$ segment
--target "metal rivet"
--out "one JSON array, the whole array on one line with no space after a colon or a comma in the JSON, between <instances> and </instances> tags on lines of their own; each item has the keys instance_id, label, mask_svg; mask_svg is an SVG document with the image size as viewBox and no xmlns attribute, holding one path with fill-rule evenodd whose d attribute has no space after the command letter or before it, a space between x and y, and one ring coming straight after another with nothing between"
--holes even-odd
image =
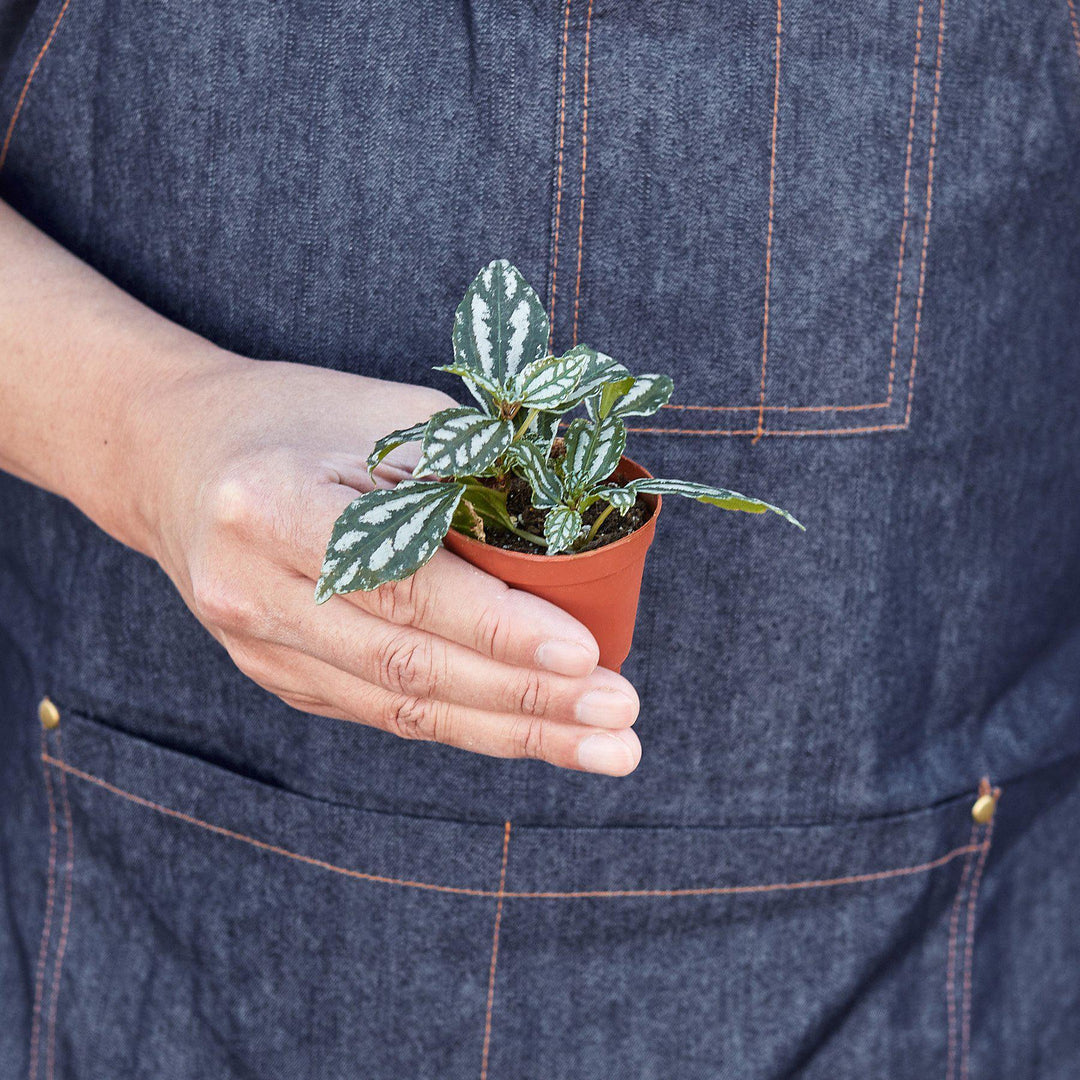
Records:
<instances>
[{"instance_id":1,"label":"metal rivet","mask_svg":"<svg viewBox=\"0 0 1080 1080\"><path fill-rule=\"evenodd\" d=\"M44 696L41 700L38 706L38 715L43 728L50 730L56 728L60 722L60 713L57 707L48 696Z\"/></svg>"},{"instance_id":2,"label":"metal rivet","mask_svg":"<svg viewBox=\"0 0 1080 1080\"><path fill-rule=\"evenodd\" d=\"M979 796L973 805L971 812L973 820L980 825L988 825L993 818L995 812L997 800L996 796L990 792Z\"/></svg>"}]
</instances>

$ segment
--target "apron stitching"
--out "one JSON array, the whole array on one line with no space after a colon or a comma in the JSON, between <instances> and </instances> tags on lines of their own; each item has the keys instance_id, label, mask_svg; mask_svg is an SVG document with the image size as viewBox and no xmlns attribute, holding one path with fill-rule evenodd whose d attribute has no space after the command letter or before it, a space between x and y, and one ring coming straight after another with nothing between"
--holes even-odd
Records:
<instances>
[{"instance_id":1,"label":"apron stitching","mask_svg":"<svg viewBox=\"0 0 1080 1080\"><path fill-rule=\"evenodd\" d=\"M43 773L47 798L50 840L49 849L45 913L35 976L35 992L31 1027L29 1078L33 1080L37 1077L40 1049L41 1018L43 1003L45 969L50 943L55 902L57 839L58 835L55 800L50 768L44 768ZM47 753L46 735L42 729L41 740L43 761Z\"/></svg>"},{"instance_id":2,"label":"apron stitching","mask_svg":"<svg viewBox=\"0 0 1080 1080\"><path fill-rule=\"evenodd\" d=\"M504 831L501 866L493 933L487 997L480 1080L487 1080L492 1024L496 971L501 921L504 897L511 829L511 823L508 819L504 825Z\"/></svg>"},{"instance_id":3,"label":"apron stitching","mask_svg":"<svg viewBox=\"0 0 1080 1080\"><path fill-rule=\"evenodd\" d=\"M24 83L8 125L0 152L0 171L4 167L16 124L29 91L32 82L40 65L54 38L68 8L71 0L65 0L44 43L37 54Z\"/></svg>"},{"instance_id":4,"label":"apron stitching","mask_svg":"<svg viewBox=\"0 0 1080 1080\"><path fill-rule=\"evenodd\" d=\"M914 328L913 346L904 423L905 427L910 424L920 339L931 221L934 172L938 124L945 21L945 0L939 0L939 14L934 89L927 171L926 201Z\"/></svg>"},{"instance_id":5,"label":"apron stitching","mask_svg":"<svg viewBox=\"0 0 1080 1080\"><path fill-rule=\"evenodd\" d=\"M901 306L903 274L905 258L910 206L910 180L918 91L918 77L920 65L924 8L924 0L919 0L917 11L915 43L911 97L905 159L905 167L903 187L903 208L898 257L886 406L891 405L893 398Z\"/></svg>"},{"instance_id":6,"label":"apron stitching","mask_svg":"<svg viewBox=\"0 0 1080 1080\"><path fill-rule=\"evenodd\" d=\"M773 234L774 226L776 159L781 62L782 0L777 0L776 13L774 92L772 113L767 236L765 260L764 304L762 338L762 348L758 418L754 442L761 438L764 431L764 411L766 395L766 371L768 355L768 337Z\"/></svg>"},{"instance_id":7,"label":"apron stitching","mask_svg":"<svg viewBox=\"0 0 1080 1080\"><path fill-rule=\"evenodd\" d=\"M74 854L74 831L70 803L68 796L66 777L62 771L60 783L67 841L67 852L63 915L61 920L60 935L54 965L50 999L46 1053L46 1079L52 1080L54 1074L57 1012L63 961L69 932L73 896ZM57 752L62 754L61 734L57 731Z\"/></svg>"},{"instance_id":8,"label":"apron stitching","mask_svg":"<svg viewBox=\"0 0 1080 1080\"><path fill-rule=\"evenodd\" d=\"M946 988L947 1024L948 1028L947 1045L947 1061L946 1080L954 1080L957 1043L956 969L958 938L961 912L971 871L974 851L964 858L962 873L950 914L947 961ZM978 832L978 827L973 825L970 837L970 844L974 846Z\"/></svg>"},{"instance_id":9,"label":"apron stitching","mask_svg":"<svg viewBox=\"0 0 1080 1080\"><path fill-rule=\"evenodd\" d=\"M566 0L562 45L561 71L559 101L559 134L557 158L557 170L550 300L549 309L549 351L554 334L554 327L562 195L563 185L565 129L567 57L571 0Z\"/></svg>"},{"instance_id":10,"label":"apron stitching","mask_svg":"<svg viewBox=\"0 0 1080 1080\"><path fill-rule=\"evenodd\" d=\"M779 430L766 428L760 433L762 437L779 436L819 436L860 434L873 432L907 430L907 423L898 422L887 424L829 429L801 429ZM696 429L657 427L627 427L627 431L637 433L737 436L751 435L758 436L757 428L739 429Z\"/></svg>"},{"instance_id":11,"label":"apron stitching","mask_svg":"<svg viewBox=\"0 0 1080 1080\"><path fill-rule=\"evenodd\" d=\"M594 0L589 0L585 27L582 122L582 142L580 176L580 191L577 258L572 345L576 346L578 342L578 332L581 286L586 184L589 75L591 21Z\"/></svg>"},{"instance_id":12,"label":"apron stitching","mask_svg":"<svg viewBox=\"0 0 1080 1080\"><path fill-rule=\"evenodd\" d=\"M1078 21L1076 8L1074 0L1068 0L1068 6L1073 36L1078 58L1080 58L1080 21Z\"/></svg>"},{"instance_id":13,"label":"apron stitching","mask_svg":"<svg viewBox=\"0 0 1080 1080\"><path fill-rule=\"evenodd\" d=\"M966 938L964 956L964 971L962 984L961 1033L960 1060L960 1080L968 1080L971 1035L974 947L976 908L980 886L991 845L994 823L993 817L986 828L967 904Z\"/></svg>"},{"instance_id":14,"label":"apron stitching","mask_svg":"<svg viewBox=\"0 0 1080 1080\"><path fill-rule=\"evenodd\" d=\"M341 866L268 843L145 799L49 755L43 755L43 761L126 800L219 835L245 843L264 851L359 880L451 894L493 899L558 900L622 898L672 898L759 894L796 891L869 883L915 875L933 870L980 849L980 845L963 845L927 862L891 869L825 879L759 884L688 888L568 891L512 891L468 888L376 875Z\"/></svg>"}]
</instances>

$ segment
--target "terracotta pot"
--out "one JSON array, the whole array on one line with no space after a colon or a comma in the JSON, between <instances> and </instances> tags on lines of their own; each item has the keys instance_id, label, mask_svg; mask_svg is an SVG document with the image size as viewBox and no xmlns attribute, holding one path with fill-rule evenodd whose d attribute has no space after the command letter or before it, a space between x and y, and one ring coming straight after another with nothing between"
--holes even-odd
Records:
<instances>
[{"instance_id":1,"label":"terracotta pot","mask_svg":"<svg viewBox=\"0 0 1080 1080\"><path fill-rule=\"evenodd\" d=\"M618 672L630 650L646 553L652 541L662 499L655 494L641 496L654 507L649 519L630 535L608 545L581 554L539 555L509 551L483 543L451 529L443 542L449 550L510 585L546 599L578 619L593 633L600 647L600 665ZM643 467L624 457L611 477L625 480L651 476Z\"/></svg>"}]
</instances>

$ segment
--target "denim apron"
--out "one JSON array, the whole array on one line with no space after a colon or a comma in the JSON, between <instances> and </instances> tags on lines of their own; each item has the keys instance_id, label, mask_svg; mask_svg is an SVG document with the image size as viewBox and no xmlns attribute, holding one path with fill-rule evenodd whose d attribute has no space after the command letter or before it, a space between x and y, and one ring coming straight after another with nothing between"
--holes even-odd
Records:
<instances>
[{"instance_id":1,"label":"denim apron","mask_svg":"<svg viewBox=\"0 0 1080 1080\"><path fill-rule=\"evenodd\" d=\"M1080 356L1080 27L1072 0L709 0L512 0L199 4L43 0L7 6L0 97L0 195L67 247L154 309L241 354L454 388L429 369L447 358L453 305L476 270L493 256L512 259L545 297L558 350L586 340L636 369L673 372L674 402L631 432L630 453L658 474L733 485L793 509L808 531L667 502L645 576L635 647L624 671L642 693L643 764L625 780L562 772L537 762L494 760L293 711L240 675L155 565L106 536L65 501L0 477L0 1078L178 1078L738 1078L1076 1078L1080 1069Z\"/></svg>"}]
</instances>

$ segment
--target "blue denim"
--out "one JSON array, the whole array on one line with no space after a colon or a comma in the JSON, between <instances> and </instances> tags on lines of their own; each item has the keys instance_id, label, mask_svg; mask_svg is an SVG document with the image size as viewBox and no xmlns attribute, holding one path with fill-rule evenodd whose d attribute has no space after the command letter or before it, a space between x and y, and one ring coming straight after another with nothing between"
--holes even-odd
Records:
<instances>
[{"instance_id":1,"label":"blue denim","mask_svg":"<svg viewBox=\"0 0 1080 1080\"><path fill-rule=\"evenodd\" d=\"M472 274L493 256L511 258L547 300L557 349L585 340L638 370L672 371L675 400L632 432L628 453L656 473L731 485L791 508L808 533L668 500L646 570L635 647L623 670L642 694L643 763L630 778L611 779L469 754L295 712L242 677L154 564L107 537L66 502L0 476L0 828L0 1077L561 1077L1074 1079L1080 1072L1080 708L1080 38L1066 0L675 3L567 0L390 5L163 5L41 0L25 20L0 87L0 197L151 307L242 354L456 388L428 369L448 357L451 311ZM974 825L969 812L984 775L1004 790L992 825ZM43 744L34 703L47 692L62 714Z\"/></svg>"}]
</instances>

